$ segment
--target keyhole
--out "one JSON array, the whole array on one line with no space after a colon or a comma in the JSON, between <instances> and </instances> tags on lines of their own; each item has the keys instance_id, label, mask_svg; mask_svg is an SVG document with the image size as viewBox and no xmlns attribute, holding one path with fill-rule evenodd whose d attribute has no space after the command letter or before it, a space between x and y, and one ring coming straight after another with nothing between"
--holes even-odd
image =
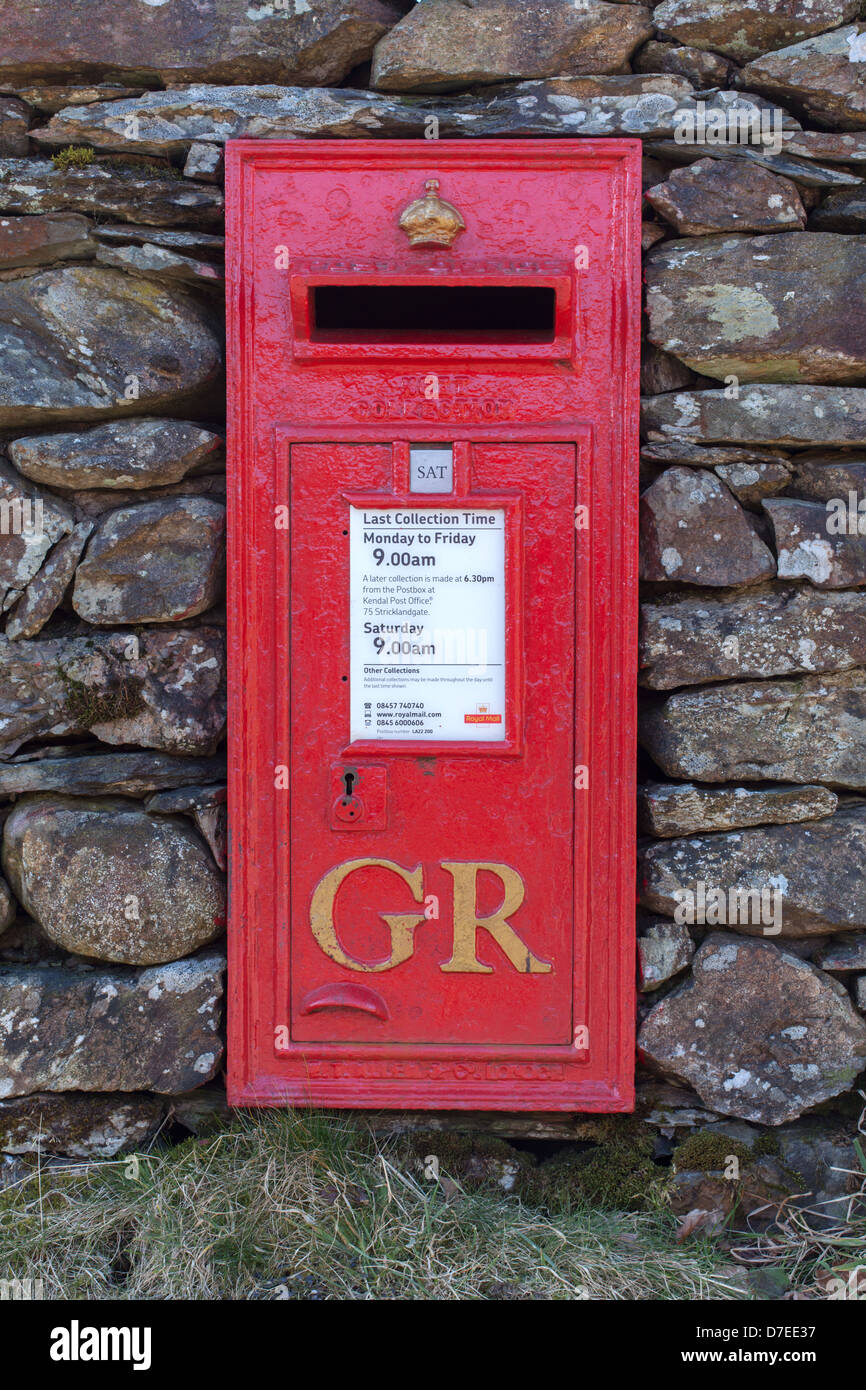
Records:
<instances>
[{"instance_id":1,"label":"keyhole","mask_svg":"<svg viewBox=\"0 0 866 1390\"><path fill-rule=\"evenodd\" d=\"M356 774L348 770L343 773L342 778L344 786L344 793L346 798L351 798L353 789L353 785L356 779Z\"/></svg>"}]
</instances>

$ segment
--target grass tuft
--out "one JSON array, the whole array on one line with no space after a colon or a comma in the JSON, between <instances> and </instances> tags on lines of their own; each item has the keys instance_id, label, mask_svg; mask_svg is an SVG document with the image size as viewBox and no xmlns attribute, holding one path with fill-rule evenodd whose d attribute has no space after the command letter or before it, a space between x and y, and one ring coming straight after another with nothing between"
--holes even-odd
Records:
<instances>
[{"instance_id":1,"label":"grass tuft","mask_svg":"<svg viewBox=\"0 0 866 1390\"><path fill-rule=\"evenodd\" d=\"M576 1198L561 1209L531 1204L493 1184L470 1189L448 1170L444 1154L437 1178L426 1178L398 1140L377 1141L360 1119L325 1112L276 1111L236 1112L225 1128L205 1137L114 1160L36 1168L0 1197L0 1279L42 1279L45 1298L108 1300L145 1299L481 1300L580 1299L742 1299L742 1279L723 1250L701 1239L677 1246L674 1220L668 1213L603 1211Z\"/></svg>"}]
</instances>

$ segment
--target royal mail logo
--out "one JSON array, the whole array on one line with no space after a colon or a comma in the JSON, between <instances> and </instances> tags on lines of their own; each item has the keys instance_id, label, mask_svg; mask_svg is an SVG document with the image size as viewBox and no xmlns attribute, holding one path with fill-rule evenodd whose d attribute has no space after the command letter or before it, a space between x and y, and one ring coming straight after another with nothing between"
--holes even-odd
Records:
<instances>
[{"instance_id":1,"label":"royal mail logo","mask_svg":"<svg viewBox=\"0 0 866 1390\"><path fill-rule=\"evenodd\" d=\"M464 724L500 724L502 721L502 714L492 713L490 705L485 704L478 704L474 713L468 713L464 714Z\"/></svg>"}]
</instances>

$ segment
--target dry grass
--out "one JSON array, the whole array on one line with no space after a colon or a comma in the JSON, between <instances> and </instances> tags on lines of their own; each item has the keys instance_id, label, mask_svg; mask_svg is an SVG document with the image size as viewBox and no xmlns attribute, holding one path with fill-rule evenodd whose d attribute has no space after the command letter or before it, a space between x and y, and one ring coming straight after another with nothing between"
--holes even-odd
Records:
<instances>
[{"instance_id":1,"label":"dry grass","mask_svg":"<svg viewBox=\"0 0 866 1390\"><path fill-rule=\"evenodd\" d=\"M45 1298L124 1299L532 1299L681 1300L742 1298L743 1292L728 1255L707 1241L676 1245L674 1219L663 1213L613 1213L581 1208L549 1213L494 1189L468 1192L444 1174L435 1182L426 1181L396 1142L378 1143L360 1122L341 1116L276 1111L236 1115L224 1131L128 1159L39 1169L0 1196L0 1278L42 1279Z\"/></svg>"},{"instance_id":2,"label":"dry grass","mask_svg":"<svg viewBox=\"0 0 866 1390\"><path fill-rule=\"evenodd\" d=\"M837 1169L848 1181L848 1198L843 1202L807 1205L807 1193L801 1202L787 1201L774 1211L775 1218L770 1229L752 1234L741 1234L732 1238L732 1258L742 1266L762 1274L765 1289L771 1290L774 1281L788 1290L784 1297L866 1301L866 1152L860 1139L855 1139L854 1146L858 1167L854 1169ZM861 1135L866 1133L866 1113L864 1109L858 1127Z\"/></svg>"}]
</instances>

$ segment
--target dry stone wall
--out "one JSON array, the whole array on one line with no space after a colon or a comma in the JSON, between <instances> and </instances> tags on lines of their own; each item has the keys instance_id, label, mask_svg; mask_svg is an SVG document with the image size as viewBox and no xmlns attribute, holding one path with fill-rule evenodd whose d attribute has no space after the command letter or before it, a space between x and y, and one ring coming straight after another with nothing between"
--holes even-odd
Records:
<instances>
[{"instance_id":1,"label":"dry stone wall","mask_svg":"<svg viewBox=\"0 0 866 1390\"><path fill-rule=\"evenodd\" d=\"M237 0L34 0L5 16L0 72L0 494L4 517L40 517L39 527L7 525L0 539L0 801L4 821L0 902L0 1150L106 1154L142 1141L166 1116L198 1113L189 1092L219 1076L225 904L224 706L223 143L238 137L639 137L644 141L646 286L640 574L642 578L639 929L641 1113L670 1133L689 1125L789 1126L800 1157L815 1110L854 1105L866 1062L866 27L859 0L667 0L656 6L597 0L272 0L248 5ZM812 1185L833 1183L816 1158ZM682 1174L684 1210L698 1198Z\"/></svg>"}]
</instances>

